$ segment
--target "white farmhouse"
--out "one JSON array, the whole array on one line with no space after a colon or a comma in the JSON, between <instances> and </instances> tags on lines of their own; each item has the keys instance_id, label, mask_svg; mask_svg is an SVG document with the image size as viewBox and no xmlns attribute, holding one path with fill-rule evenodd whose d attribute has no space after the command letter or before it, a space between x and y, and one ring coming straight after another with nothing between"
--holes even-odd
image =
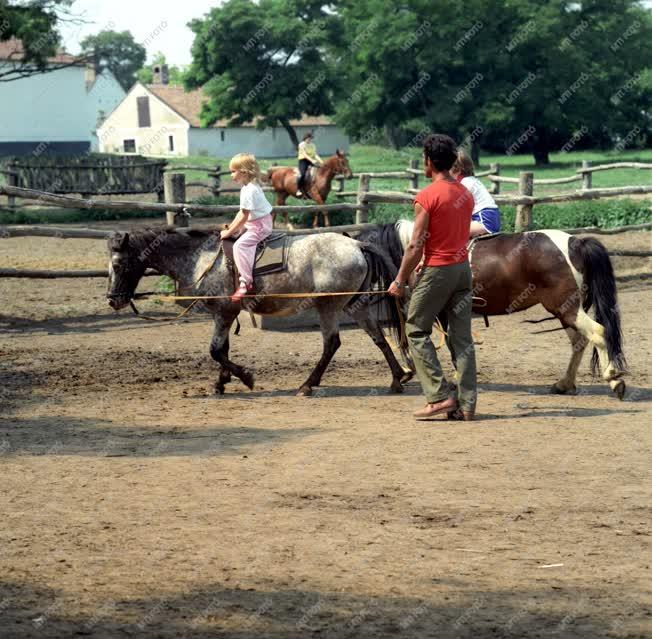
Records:
<instances>
[{"instance_id":1,"label":"white farmhouse","mask_svg":"<svg viewBox=\"0 0 652 639\"><path fill-rule=\"evenodd\" d=\"M58 53L55 57L48 59L48 65L72 64L66 67L6 82L0 82L0 156L51 153L75 154L96 150L99 146L96 136L97 124L122 101L126 93L112 74L108 71L96 76L93 66L81 63L74 64L75 58L65 53ZM0 69L17 66L17 62L22 58L22 46L19 40L12 39L0 43Z\"/></svg>"},{"instance_id":2,"label":"white farmhouse","mask_svg":"<svg viewBox=\"0 0 652 639\"><path fill-rule=\"evenodd\" d=\"M261 158L287 157L294 154L295 150L285 128L277 127L258 130L252 122L236 127L229 126L227 120L220 120L211 127L201 128L200 113L202 105L207 99L202 90L186 91L181 87L168 85L165 65L154 67L154 83L150 85L135 84L124 99L97 130L101 152L118 153L137 153L143 155L170 156L203 155L226 158L240 152L250 152ZM335 153L336 149L348 150L349 138L325 116L305 116L300 120L290 120L300 139L307 131L313 131L319 154L323 157Z\"/></svg>"}]
</instances>

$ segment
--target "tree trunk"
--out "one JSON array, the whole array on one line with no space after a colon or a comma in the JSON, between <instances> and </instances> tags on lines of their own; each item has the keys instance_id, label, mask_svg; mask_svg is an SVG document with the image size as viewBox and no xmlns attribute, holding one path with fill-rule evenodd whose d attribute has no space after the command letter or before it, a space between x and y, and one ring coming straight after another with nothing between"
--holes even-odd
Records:
<instances>
[{"instance_id":1,"label":"tree trunk","mask_svg":"<svg viewBox=\"0 0 652 639\"><path fill-rule=\"evenodd\" d=\"M297 150L299 143L298 137L294 128L287 119L280 120L281 124L287 132L292 142L293 145Z\"/></svg>"},{"instance_id":2,"label":"tree trunk","mask_svg":"<svg viewBox=\"0 0 652 639\"><path fill-rule=\"evenodd\" d=\"M534 137L532 151L536 166L547 165L550 163L549 154L549 142L547 130L543 128L537 128L537 132Z\"/></svg>"},{"instance_id":3,"label":"tree trunk","mask_svg":"<svg viewBox=\"0 0 652 639\"><path fill-rule=\"evenodd\" d=\"M384 127L386 137L390 145L394 149L399 149L401 146L400 134L400 130L396 127L390 124L386 124Z\"/></svg>"},{"instance_id":4,"label":"tree trunk","mask_svg":"<svg viewBox=\"0 0 652 639\"><path fill-rule=\"evenodd\" d=\"M480 146L478 140L474 139L471 144L471 158L473 162L475 167L479 167L480 155Z\"/></svg>"}]
</instances>

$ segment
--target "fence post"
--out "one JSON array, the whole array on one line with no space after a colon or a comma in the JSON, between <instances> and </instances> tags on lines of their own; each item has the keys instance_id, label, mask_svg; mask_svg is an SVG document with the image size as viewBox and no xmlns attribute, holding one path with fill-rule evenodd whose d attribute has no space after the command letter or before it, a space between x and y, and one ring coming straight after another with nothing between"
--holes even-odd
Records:
<instances>
[{"instance_id":1,"label":"fence post","mask_svg":"<svg viewBox=\"0 0 652 639\"><path fill-rule=\"evenodd\" d=\"M12 171L11 164L9 164L8 169L11 172L6 175L7 186L18 186L18 176ZM8 205L8 210L14 211L16 207L16 197L12 195L7 195Z\"/></svg>"},{"instance_id":2,"label":"fence post","mask_svg":"<svg viewBox=\"0 0 652 639\"><path fill-rule=\"evenodd\" d=\"M592 178L593 172L582 172L582 189L592 189ZM590 167L592 162L585 160L582 163L582 169L586 169Z\"/></svg>"},{"instance_id":3,"label":"fence post","mask_svg":"<svg viewBox=\"0 0 652 639\"><path fill-rule=\"evenodd\" d=\"M166 173L164 177L164 184L165 202L176 204L185 202L185 174L181 173ZM173 211L166 211L166 218L168 226L175 226L175 224L181 227L187 227L189 224L187 216Z\"/></svg>"},{"instance_id":4,"label":"fence post","mask_svg":"<svg viewBox=\"0 0 652 639\"><path fill-rule=\"evenodd\" d=\"M500 165L497 163L490 163L490 174L495 175L500 175ZM496 195L500 193L500 181L492 182L491 189L490 193Z\"/></svg>"},{"instance_id":5,"label":"fence post","mask_svg":"<svg viewBox=\"0 0 652 639\"><path fill-rule=\"evenodd\" d=\"M418 181L419 183L419 174L415 173L412 173L409 182L410 186L408 187L413 189L418 190L419 186ZM411 159L409 165L411 169L418 170L419 166L419 159Z\"/></svg>"},{"instance_id":6,"label":"fence post","mask_svg":"<svg viewBox=\"0 0 652 639\"><path fill-rule=\"evenodd\" d=\"M212 179L212 192L214 196L219 197L220 193L221 185L221 178L220 173L221 169L221 165L217 164L214 170L215 172Z\"/></svg>"},{"instance_id":7,"label":"fence post","mask_svg":"<svg viewBox=\"0 0 652 639\"><path fill-rule=\"evenodd\" d=\"M356 209L355 224L367 223L368 219L368 212L369 206L366 200L366 194L369 190L370 180L370 176L363 172L359 177L359 181L356 205L363 207L357 210Z\"/></svg>"},{"instance_id":8,"label":"fence post","mask_svg":"<svg viewBox=\"0 0 652 639\"><path fill-rule=\"evenodd\" d=\"M525 204L516 206L515 230L516 232L525 231L531 227L532 219L532 214L533 204ZM519 195L532 196L533 194L533 181L534 177L532 172L520 172L519 177Z\"/></svg>"}]
</instances>

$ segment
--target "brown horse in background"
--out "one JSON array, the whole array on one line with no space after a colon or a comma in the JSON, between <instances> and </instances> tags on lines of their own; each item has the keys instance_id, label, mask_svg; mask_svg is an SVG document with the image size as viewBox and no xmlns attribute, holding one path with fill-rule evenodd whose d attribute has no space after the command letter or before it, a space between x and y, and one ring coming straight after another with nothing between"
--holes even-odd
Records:
<instances>
[{"instance_id":1,"label":"brown horse in background","mask_svg":"<svg viewBox=\"0 0 652 639\"><path fill-rule=\"evenodd\" d=\"M311 172L307 172L305 194L318 204L324 204L330 191L333 178L337 175L342 175L346 178L352 177L352 172L344 152L338 149L334 155L325 160L321 167L316 170L315 176L312 180ZM296 196L298 188L298 170L293 167L273 167L268 170L264 181L272 185L276 193L276 206L284 206L288 196ZM322 211L325 226L330 226L328 211ZM313 227L317 227L319 220L319 211L314 214ZM285 224L289 226L288 219L288 213L284 213Z\"/></svg>"}]
</instances>

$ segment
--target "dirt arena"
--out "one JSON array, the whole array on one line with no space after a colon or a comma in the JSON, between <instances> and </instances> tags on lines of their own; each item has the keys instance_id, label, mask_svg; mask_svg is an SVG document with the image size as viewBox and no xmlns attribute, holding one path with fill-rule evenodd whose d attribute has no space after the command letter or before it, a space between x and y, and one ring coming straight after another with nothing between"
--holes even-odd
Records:
<instances>
[{"instance_id":1,"label":"dirt arena","mask_svg":"<svg viewBox=\"0 0 652 639\"><path fill-rule=\"evenodd\" d=\"M591 380L585 355L578 396L550 396L547 388L564 373L571 350L564 332L532 336L533 327L520 321L544 316L543 308L473 326L485 341L477 347L480 387L479 422L413 422L411 412L423 402L417 382L411 382L403 395L387 395L390 376L376 348L360 330L344 330L341 348L314 398L293 396L319 355L322 340L316 331L272 332L254 329L243 314L241 336L232 338L232 359L256 368L257 388L249 392L236 380L223 398L211 395L217 367L207 355L212 323L203 314L170 326L141 321L125 310L116 316L104 302L104 280L0 280L0 468L0 637L227 637L232 638L357 637L651 637L650 414L651 410L650 260L616 257L626 350L631 370L626 401L617 401L603 382ZM0 239L0 265L27 268L103 268L106 263L104 242L36 238ZM630 233L603 239L610 249L650 249L652 233ZM147 312L174 313L175 307L142 303Z\"/></svg>"}]
</instances>

